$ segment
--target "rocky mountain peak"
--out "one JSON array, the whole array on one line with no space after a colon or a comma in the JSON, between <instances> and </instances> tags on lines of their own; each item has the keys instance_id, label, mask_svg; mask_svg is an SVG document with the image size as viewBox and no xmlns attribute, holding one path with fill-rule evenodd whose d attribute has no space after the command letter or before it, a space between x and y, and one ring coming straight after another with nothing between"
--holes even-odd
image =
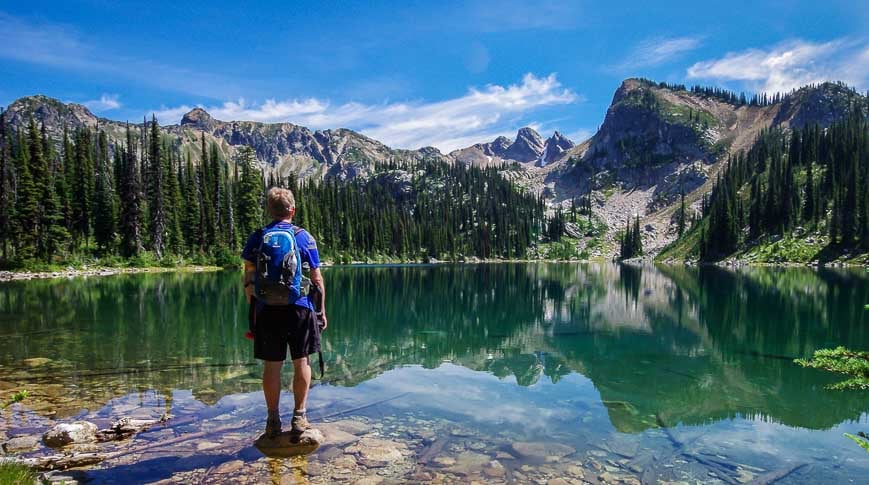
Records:
<instances>
[{"instance_id":1,"label":"rocky mountain peak","mask_svg":"<svg viewBox=\"0 0 869 485\"><path fill-rule=\"evenodd\" d=\"M504 153L504 158L515 160L521 162L529 162L537 160L543 152L545 148L545 141L533 128L525 127L518 130L517 136L514 141Z\"/></svg>"},{"instance_id":2,"label":"rocky mountain peak","mask_svg":"<svg viewBox=\"0 0 869 485\"><path fill-rule=\"evenodd\" d=\"M565 137L560 132L555 131L551 137L546 140L545 145L545 150L538 160L538 165L543 166L559 159L564 155L564 153L573 148L575 145L572 141Z\"/></svg>"},{"instance_id":3,"label":"rocky mountain peak","mask_svg":"<svg viewBox=\"0 0 869 485\"><path fill-rule=\"evenodd\" d=\"M181 122L181 126L187 126L204 130L209 131L213 130L216 121L207 111L200 107L194 108L183 116Z\"/></svg>"}]
</instances>

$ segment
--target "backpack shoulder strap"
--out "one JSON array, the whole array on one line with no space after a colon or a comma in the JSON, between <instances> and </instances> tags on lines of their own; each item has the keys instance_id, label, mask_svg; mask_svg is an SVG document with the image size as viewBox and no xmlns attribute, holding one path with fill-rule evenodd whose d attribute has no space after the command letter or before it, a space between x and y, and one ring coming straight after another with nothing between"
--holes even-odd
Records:
<instances>
[{"instance_id":1,"label":"backpack shoulder strap","mask_svg":"<svg viewBox=\"0 0 869 485\"><path fill-rule=\"evenodd\" d=\"M259 243L256 247L255 251L256 257L256 269L254 273L254 294L258 296L260 293L260 276L259 267L260 255L262 254L262 250L265 228L260 228L255 231L256 238L257 236L260 240Z\"/></svg>"}]
</instances>

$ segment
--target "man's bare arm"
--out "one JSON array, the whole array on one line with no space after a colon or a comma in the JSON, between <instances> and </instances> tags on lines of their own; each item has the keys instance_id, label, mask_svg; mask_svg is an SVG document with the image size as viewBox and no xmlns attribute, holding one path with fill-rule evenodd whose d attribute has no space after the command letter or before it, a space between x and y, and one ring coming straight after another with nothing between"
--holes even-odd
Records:
<instances>
[{"instance_id":1,"label":"man's bare arm","mask_svg":"<svg viewBox=\"0 0 869 485\"><path fill-rule=\"evenodd\" d=\"M256 269L255 264L247 260L244 260L244 271L243 280L245 296L248 303L250 303L253 294L254 288L253 289L254 274Z\"/></svg>"},{"instance_id":2,"label":"man's bare arm","mask_svg":"<svg viewBox=\"0 0 869 485\"><path fill-rule=\"evenodd\" d=\"M321 305L320 310L323 314L317 317L322 323L322 329L327 328L326 306L325 301L326 297L326 293L324 281L322 274L319 268L311 270L310 276L312 284L316 285L319 289L321 294Z\"/></svg>"}]
</instances>

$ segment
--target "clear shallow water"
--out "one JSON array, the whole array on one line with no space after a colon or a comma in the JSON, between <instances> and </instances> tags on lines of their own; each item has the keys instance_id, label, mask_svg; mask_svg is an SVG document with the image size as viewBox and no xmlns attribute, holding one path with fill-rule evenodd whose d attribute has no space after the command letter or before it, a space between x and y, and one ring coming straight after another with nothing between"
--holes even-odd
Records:
<instances>
[{"instance_id":1,"label":"clear shallow water","mask_svg":"<svg viewBox=\"0 0 869 485\"><path fill-rule=\"evenodd\" d=\"M320 420L355 419L367 423L377 436L407 445L406 467L368 470L410 481L421 470L466 480L483 472L469 464L461 471L433 460L419 461L439 438L449 437L441 454L454 458L481 456L501 462L513 479L566 476L569 463L586 469L586 479L633 476L645 480L741 481L795 468L783 481L860 481L869 471L869 457L841 433L869 430L869 393L824 391L836 376L795 366L791 359L810 355L814 349L839 345L869 350L869 279L865 270L847 271L765 268L732 271L714 268L651 267L637 268L604 264L503 264L462 266L329 268L325 272L329 289L330 327L324 335L327 378L311 391L311 418ZM250 445L261 426L264 408L259 390L259 368L243 335L247 318L236 272L194 274L124 275L100 278L6 283L0 286L0 397L24 387L33 392L29 400L6 411L1 429L8 436L38 432L57 421L82 417L103 423L122 415L158 416L167 410L176 416L168 427L141 433L130 446L174 438L190 432L205 432L202 438L106 463L86 476L97 481L192 479L240 459L238 476L258 480L283 476L326 481L342 478L328 446L308 459L266 460ZM514 442L557 443L574 451L551 463L516 453Z\"/></svg>"}]
</instances>

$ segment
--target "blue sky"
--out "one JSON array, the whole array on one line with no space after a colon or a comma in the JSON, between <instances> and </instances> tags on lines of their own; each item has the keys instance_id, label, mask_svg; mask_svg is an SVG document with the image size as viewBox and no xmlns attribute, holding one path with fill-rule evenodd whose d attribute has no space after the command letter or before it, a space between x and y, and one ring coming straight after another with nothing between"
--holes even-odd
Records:
<instances>
[{"instance_id":1,"label":"blue sky","mask_svg":"<svg viewBox=\"0 0 869 485\"><path fill-rule=\"evenodd\" d=\"M446 151L503 135L512 136L519 127L530 125L546 136L556 129L578 142L596 131L621 80L635 75L670 82L717 85L740 91L786 91L803 84L823 80L843 80L863 91L869 88L869 8L865 1L682 2L422 1L373 2L231 1L188 2L83 0L0 2L0 104L5 105L22 96L40 93L89 106L98 115L117 120L136 120L155 112L162 124L177 123L185 111L202 105L217 118L227 120L288 121L318 129L345 127L360 131L395 147L410 148L431 145Z\"/></svg>"}]
</instances>

